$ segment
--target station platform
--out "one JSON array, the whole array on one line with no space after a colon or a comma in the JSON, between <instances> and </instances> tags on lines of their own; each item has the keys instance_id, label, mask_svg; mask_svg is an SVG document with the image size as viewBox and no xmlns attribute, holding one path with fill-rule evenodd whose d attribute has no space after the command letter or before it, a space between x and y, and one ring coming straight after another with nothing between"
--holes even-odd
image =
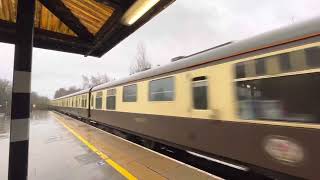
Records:
<instances>
[{"instance_id":1,"label":"station platform","mask_svg":"<svg viewBox=\"0 0 320 180\"><path fill-rule=\"evenodd\" d=\"M42 179L55 180L75 179L80 180L105 180L132 179L159 180L163 179L200 180L215 180L220 178L180 162L116 136L64 115L55 112L41 111L34 111L31 118L30 131L29 160L29 166L28 179L33 180L38 180ZM9 132L9 119L4 117L0 117L0 179L7 179Z\"/></svg>"}]
</instances>

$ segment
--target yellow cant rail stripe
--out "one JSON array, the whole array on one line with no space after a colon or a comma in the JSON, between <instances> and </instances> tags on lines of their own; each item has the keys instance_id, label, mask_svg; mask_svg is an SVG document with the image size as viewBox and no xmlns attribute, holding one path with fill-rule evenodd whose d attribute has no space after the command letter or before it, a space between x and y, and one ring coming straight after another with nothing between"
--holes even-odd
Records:
<instances>
[{"instance_id":1,"label":"yellow cant rail stripe","mask_svg":"<svg viewBox=\"0 0 320 180\"><path fill-rule=\"evenodd\" d=\"M100 151L94 146L85 139L80 135L74 131L74 130L69 127L63 122L56 117L55 117L59 123L60 123L75 136L90 149L95 153L100 156L103 160L111 166L126 178L130 180L136 180L138 179L129 172L114 161L111 159L106 155Z\"/></svg>"}]
</instances>

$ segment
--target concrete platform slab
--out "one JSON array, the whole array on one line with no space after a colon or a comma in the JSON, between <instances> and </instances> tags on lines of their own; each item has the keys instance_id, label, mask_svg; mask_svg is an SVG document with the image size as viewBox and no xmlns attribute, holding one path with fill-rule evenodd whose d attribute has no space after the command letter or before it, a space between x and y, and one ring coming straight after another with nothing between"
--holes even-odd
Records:
<instances>
[{"instance_id":1,"label":"concrete platform slab","mask_svg":"<svg viewBox=\"0 0 320 180\"><path fill-rule=\"evenodd\" d=\"M30 128L29 170L28 175L28 179L33 180L94 180L103 180L107 179L116 180L120 180L125 179L122 175L109 165L105 163L98 155L91 151L88 147L84 145L65 128L59 123L55 119L50 112L42 111L38 111L32 113ZM0 179L7 179L8 155L8 148L9 142L8 138L9 126L9 118L0 118Z\"/></svg>"}]
</instances>

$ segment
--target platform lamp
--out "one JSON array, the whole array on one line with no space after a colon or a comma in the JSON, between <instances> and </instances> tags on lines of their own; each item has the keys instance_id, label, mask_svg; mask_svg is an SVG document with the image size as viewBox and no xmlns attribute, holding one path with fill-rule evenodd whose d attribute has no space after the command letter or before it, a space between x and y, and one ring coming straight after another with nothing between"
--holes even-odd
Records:
<instances>
[{"instance_id":1,"label":"platform lamp","mask_svg":"<svg viewBox=\"0 0 320 180\"><path fill-rule=\"evenodd\" d=\"M127 26L131 26L132 25L138 20L147 12L159 2L161 0L138 0L126 11L121 20L121 23Z\"/></svg>"}]
</instances>

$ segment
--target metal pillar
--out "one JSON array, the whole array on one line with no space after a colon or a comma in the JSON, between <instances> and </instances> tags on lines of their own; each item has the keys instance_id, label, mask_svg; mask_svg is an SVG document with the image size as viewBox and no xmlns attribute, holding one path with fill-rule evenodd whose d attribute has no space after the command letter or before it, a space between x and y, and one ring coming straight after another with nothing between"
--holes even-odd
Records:
<instances>
[{"instance_id":1,"label":"metal pillar","mask_svg":"<svg viewBox=\"0 0 320 180\"><path fill-rule=\"evenodd\" d=\"M28 157L29 135L30 100L31 80L32 58L32 53L34 29L35 0L19 0L18 2L16 26L16 39L15 46L14 67L13 82L12 97L11 116L9 161L8 180L26 180L28 173Z\"/></svg>"}]
</instances>

